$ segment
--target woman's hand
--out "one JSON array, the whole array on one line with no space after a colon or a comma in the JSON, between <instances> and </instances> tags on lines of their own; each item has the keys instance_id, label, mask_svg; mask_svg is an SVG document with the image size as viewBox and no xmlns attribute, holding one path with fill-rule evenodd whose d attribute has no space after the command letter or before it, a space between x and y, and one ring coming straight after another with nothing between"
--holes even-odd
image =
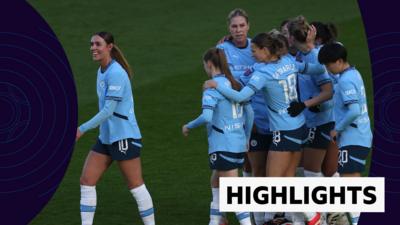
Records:
<instances>
[{"instance_id":1,"label":"woman's hand","mask_svg":"<svg viewBox=\"0 0 400 225\"><path fill-rule=\"evenodd\" d=\"M186 138L189 134L190 129L186 127L188 126L184 125L182 127L182 133Z\"/></svg>"},{"instance_id":2,"label":"woman's hand","mask_svg":"<svg viewBox=\"0 0 400 225\"><path fill-rule=\"evenodd\" d=\"M216 88L217 86L217 82L213 80L208 80L204 82L203 86L203 90L205 89L212 88Z\"/></svg>"},{"instance_id":3,"label":"woman's hand","mask_svg":"<svg viewBox=\"0 0 400 225\"><path fill-rule=\"evenodd\" d=\"M76 140L77 142L82 135L83 137L84 132L83 134L79 129L80 128L77 128L76 136Z\"/></svg>"},{"instance_id":4,"label":"woman's hand","mask_svg":"<svg viewBox=\"0 0 400 225\"><path fill-rule=\"evenodd\" d=\"M308 47L312 49L313 47L314 49L314 45L316 37L317 31L315 26L314 25L310 25L309 28L308 33L307 31L306 43Z\"/></svg>"}]
</instances>

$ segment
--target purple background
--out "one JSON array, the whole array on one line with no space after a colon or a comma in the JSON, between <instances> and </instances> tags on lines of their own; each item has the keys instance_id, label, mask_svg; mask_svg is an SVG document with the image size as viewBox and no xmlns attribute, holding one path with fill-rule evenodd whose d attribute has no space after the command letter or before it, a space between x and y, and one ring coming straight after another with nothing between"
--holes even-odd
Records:
<instances>
[{"instance_id":1,"label":"purple background","mask_svg":"<svg viewBox=\"0 0 400 225\"><path fill-rule=\"evenodd\" d=\"M54 34L43 19L24 1L10 0L6 5L2 5L0 16L0 220L0 224L26 224L40 211L53 195L63 177L71 156L77 122L77 103L76 92L70 67L63 50ZM397 56L400 51L400 28L397 17L398 11L393 2L385 1L359 1L361 11L368 39L374 82L374 145L370 172L371 176L386 177L386 213L364 213L360 220L360 225L397 224L396 215L399 211L400 201L400 152L396 149L400 144L400 115L400 96L400 56Z\"/></svg>"},{"instance_id":2,"label":"purple background","mask_svg":"<svg viewBox=\"0 0 400 225\"><path fill-rule=\"evenodd\" d=\"M370 176L385 177L385 213L369 213L362 214L359 225L392 224L398 224L397 217L399 213L400 203L400 154L399 150L400 142L400 81L399 77L400 67L400 28L397 15L399 14L398 7L395 6L395 1L359 1L359 4L367 35L372 68L374 99L374 137Z\"/></svg>"},{"instance_id":3,"label":"purple background","mask_svg":"<svg viewBox=\"0 0 400 225\"><path fill-rule=\"evenodd\" d=\"M62 179L70 159L74 143L77 121L77 103L76 92L70 67L64 52L55 35L47 24L36 11L23 1L10 0L7 4L1 5L0 22L0 209L0 224L11 225L27 224L47 203L53 195Z\"/></svg>"}]
</instances>

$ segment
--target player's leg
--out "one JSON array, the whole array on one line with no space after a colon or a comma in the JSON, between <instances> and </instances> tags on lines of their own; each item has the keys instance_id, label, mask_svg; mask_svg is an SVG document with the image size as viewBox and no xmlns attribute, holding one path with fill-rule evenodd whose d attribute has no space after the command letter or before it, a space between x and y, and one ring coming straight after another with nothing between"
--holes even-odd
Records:
<instances>
[{"instance_id":1,"label":"player's leg","mask_svg":"<svg viewBox=\"0 0 400 225\"><path fill-rule=\"evenodd\" d=\"M322 165L327 154L328 149L331 143L330 134L329 136L331 130L334 129L334 122L328 122L330 123L323 124L319 126L315 127L309 129L308 138L306 146L304 149L304 175L307 177L322 177L323 175L321 171L322 169ZM334 160L334 158L330 158L330 160ZM336 163L336 161L330 163Z\"/></svg>"},{"instance_id":2,"label":"player's leg","mask_svg":"<svg viewBox=\"0 0 400 225\"><path fill-rule=\"evenodd\" d=\"M361 177L361 173L365 171L366 159L370 151L370 149L366 147L353 145L343 146L339 148L339 161L338 159L339 164L338 171L341 177ZM353 225L357 225L360 216L360 212L350 212L351 221Z\"/></svg>"},{"instance_id":3,"label":"player's leg","mask_svg":"<svg viewBox=\"0 0 400 225\"><path fill-rule=\"evenodd\" d=\"M247 153L252 169L252 173L253 177L266 177L266 163L268 150L272 141L272 134L262 134L253 132L250 138L249 145L249 150ZM253 214L254 218L254 223L257 225L263 225L265 221L265 212L255 212L251 214Z\"/></svg>"},{"instance_id":4,"label":"player's leg","mask_svg":"<svg viewBox=\"0 0 400 225\"><path fill-rule=\"evenodd\" d=\"M247 154L245 154L244 159L244 161L242 169L242 177L251 177L252 175L252 167Z\"/></svg>"},{"instance_id":5,"label":"player's leg","mask_svg":"<svg viewBox=\"0 0 400 225\"><path fill-rule=\"evenodd\" d=\"M238 168L242 168L244 161L244 157L245 153L220 152L217 152L210 154L210 168L215 171L212 178L211 183L213 187L218 187L218 190L213 189L213 201L211 204L211 209L218 207L218 213L219 211L219 195L214 201L214 191L219 192L219 177L238 177ZM236 216L240 223L240 225L251 225L250 214L247 212L236 212ZM212 216L210 211L210 225L216 225L217 219L213 220ZM216 204L217 199L218 199L218 204Z\"/></svg>"},{"instance_id":6,"label":"player's leg","mask_svg":"<svg viewBox=\"0 0 400 225\"><path fill-rule=\"evenodd\" d=\"M338 177L339 175L338 171L337 173L338 167L338 159L339 149L337 145L333 142L330 142L328 147L326 155L322 164L322 172L325 177Z\"/></svg>"},{"instance_id":7,"label":"player's leg","mask_svg":"<svg viewBox=\"0 0 400 225\"><path fill-rule=\"evenodd\" d=\"M321 172L321 166L326 154L326 149L318 149L314 148L306 147L303 152L303 156L304 162L303 160L304 172L304 176L307 177L322 177L323 175Z\"/></svg>"},{"instance_id":8,"label":"player's leg","mask_svg":"<svg viewBox=\"0 0 400 225\"><path fill-rule=\"evenodd\" d=\"M134 139L124 139L113 144L113 149L112 153L113 159L117 160L118 165L126 181L128 187L130 191L137 203L140 215L144 224L147 225L155 225L153 202L151 196L146 187L143 180L142 176L142 172L140 156L141 143L140 140Z\"/></svg>"},{"instance_id":9,"label":"player's leg","mask_svg":"<svg viewBox=\"0 0 400 225\"><path fill-rule=\"evenodd\" d=\"M251 151L251 147L250 146L250 150L247 154L252 168L252 173L253 177L265 177L266 163L267 154L267 150L261 151ZM255 224L258 225L263 225L265 221L264 218L264 212L253 212L254 220Z\"/></svg>"},{"instance_id":10,"label":"player's leg","mask_svg":"<svg viewBox=\"0 0 400 225\"><path fill-rule=\"evenodd\" d=\"M277 177L294 176L298 165L301 158L302 147L307 137L307 129L304 124L303 126L297 129L284 131L273 131L272 143L269 150L267 157L266 174L269 177Z\"/></svg>"},{"instance_id":11,"label":"player's leg","mask_svg":"<svg viewBox=\"0 0 400 225\"><path fill-rule=\"evenodd\" d=\"M299 164L301 160L302 154L302 152L291 152L290 161L287 169L285 173L285 176L288 177L295 177L296 175L296 169L297 169Z\"/></svg>"},{"instance_id":12,"label":"player's leg","mask_svg":"<svg viewBox=\"0 0 400 225\"><path fill-rule=\"evenodd\" d=\"M101 144L99 139L93 148L94 149L89 152L85 161L80 179L80 187L81 193L80 204L80 208L82 225L92 225L97 203L96 185L102 175L107 169L111 165L112 161L111 157L106 153L107 151L106 146Z\"/></svg>"}]
</instances>

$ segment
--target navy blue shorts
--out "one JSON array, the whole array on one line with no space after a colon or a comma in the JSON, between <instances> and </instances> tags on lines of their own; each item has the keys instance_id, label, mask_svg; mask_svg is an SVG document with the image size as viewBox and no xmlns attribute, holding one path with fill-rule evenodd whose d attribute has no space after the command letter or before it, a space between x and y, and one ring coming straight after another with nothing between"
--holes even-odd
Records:
<instances>
[{"instance_id":1,"label":"navy blue shorts","mask_svg":"<svg viewBox=\"0 0 400 225\"><path fill-rule=\"evenodd\" d=\"M311 128L309 128L308 137L307 143L306 143L305 147L309 147L310 148L327 150L328 146L331 141L330 135L330 131L334 129L335 123L333 122L328 122L330 123L323 124L319 126Z\"/></svg>"},{"instance_id":2,"label":"navy blue shorts","mask_svg":"<svg viewBox=\"0 0 400 225\"><path fill-rule=\"evenodd\" d=\"M360 172L360 173L364 172L366 163L366 159L370 151L370 148L354 145L350 145L348 146L344 146L339 149L338 168L338 172L341 174Z\"/></svg>"},{"instance_id":3,"label":"navy blue shorts","mask_svg":"<svg viewBox=\"0 0 400 225\"><path fill-rule=\"evenodd\" d=\"M307 140L308 132L307 133L308 129L307 128L304 124L303 126L297 129L291 130L277 131L273 131L272 143L269 150L272 151L290 151L292 152L301 151L303 147Z\"/></svg>"},{"instance_id":4,"label":"navy blue shorts","mask_svg":"<svg viewBox=\"0 0 400 225\"><path fill-rule=\"evenodd\" d=\"M240 153L236 153L221 151L220 151L209 154L209 163L210 169L215 170L226 171L234 169L242 168L243 167L245 152Z\"/></svg>"},{"instance_id":5,"label":"navy blue shorts","mask_svg":"<svg viewBox=\"0 0 400 225\"><path fill-rule=\"evenodd\" d=\"M268 151L272 142L272 134L268 134L252 133L250 138L249 147L249 152L262 151Z\"/></svg>"},{"instance_id":6,"label":"navy blue shorts","mask_svg":"<svg viewBox=\"0 0 400 225\"><path fill-rule=\"evenodd\" d=\"M128 138L130 139L125 139L118 141L115 142L110 145L104 144L98 139L96 143L92 148L93 151L110 156L113 160L121 161L122 160L127 160L135 158L140 157L140 151L142 147L141 139L136 139Z\"/></svg>"}]
</instances>

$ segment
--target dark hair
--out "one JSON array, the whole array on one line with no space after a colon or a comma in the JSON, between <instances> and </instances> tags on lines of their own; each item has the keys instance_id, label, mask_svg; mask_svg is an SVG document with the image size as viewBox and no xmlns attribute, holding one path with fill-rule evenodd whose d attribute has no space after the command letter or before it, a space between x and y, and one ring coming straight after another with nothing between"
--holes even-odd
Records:
<instances>
[{"instance_id":1,"label":"dark hair","mask_svg":"<svg viewBox=\"0 0 400 225\"><path fill-rule=\"evenodd\" d=\"M345 62L347 62L347 52L346 48L342 45L338 43L328 43L321 48L318 55L318 59L321 64L324 64L333 63L340 59L341 59Z\"/></svg>"},{"instance_id":2,"label":"dark hair","mask_svg":"<svg viewBox=\"0 0 400 225\"><path fill-rule=\"evenodd\" d=\"M276 55L279 59L282 55L284 55L288 53L288 42L286 38L278 31L275 29L267 33L260 33L255 36L252 40L251 42L257 46L259 48L267 48L270 52L272 55Z\"/></svg>"},{"instance_id":3,"label":"dark hair","mask_svg":"<svg viewBox=\"0 0 400 225\"><path fill-rule=\"evenodd\" d=\"M113 47L111 51L111 57L117 61L124 69L127 73L130 79L133 75L133 74L130 66L127 61L122 52L117 46L114 42L114 38L112 34L109 32L101 31L103 32L98 32L94 34L97 35L104 39L107 44L113 44Z\"/></svg>"},{"instance_id":4,"label":"dark hair","mask_svg":"<svg viewBox=\"0 0 400 225\"><path fill-rule=\"evenodd\" d=\"M300 42L301 43L305 43L307 38L307 34L309 30L309 25L305 17L300 15L300 16L297 17L289 21L288 26L288 30L290 35L293 36L295 40Z\"/></svg>"},{"instance_id":5,"label":"dark hair","mask_svg":"<svg viewBox=\"0 0 400 225\"><path fill-rule=\"evenodd\" d=\"M319 44L325 44L333 42L335 42L337 38L338 34L338 32L336 26L332 23L325 23L327 24L317 21L313 22L310 24L315 26L317 31L316 35L316 39L321 39L321 43Z\"/></svg>"},{"instance_id":6,"label":"dark hair","mask_svg":"<svg viewBox=\"0 0 400 225\"><path fill-rule=\"evenodd\" d=\"M224 51L225 50L219 49L214 47L207 50L203 57L203 61L206 62L210 61L215 67L221 70L221 71L231 83L233 89L238 90L242 89L241 88L241 84L233 78L233 76L228 66L226 57Z\"/></svg>"},{"instance_id":7,"label":"dark hair","mask_svg":"<svg viewBox=\"0 0 400 225\"><path fill-rule=\"evenodd\" d=\"M282 29L290 20L291 19L286 19L282 21L280 25L280 29L282 32Z\"/></svg>"},{"instance_id":8,"label":"dark hair","mask_svg":"<svg viewBox=\"0 0 400 225\"><path fill-rule=\"evenodd\" d=\"M236 17L237 16L241 16L245 18L247 24L248 22L248 16L246 12L242 9L241 8L237 8L233 10L228 14L227 20L228 24L228 26L231 22L232 18Z\"/></svg>"}]
</instances>

